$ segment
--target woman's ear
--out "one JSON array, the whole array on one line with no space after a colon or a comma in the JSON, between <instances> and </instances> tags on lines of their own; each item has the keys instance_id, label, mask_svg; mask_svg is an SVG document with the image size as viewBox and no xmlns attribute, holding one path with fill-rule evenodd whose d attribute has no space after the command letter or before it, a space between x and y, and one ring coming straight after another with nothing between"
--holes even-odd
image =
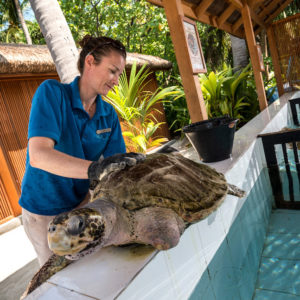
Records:
<instances>
[{"instance_id":1,"label":"woman's ear","mask_svg":"<svg viewBox=\"0 0 300 300\"><path fill-rule=\"evenodd\" d=\"M87 55L85 59L85 63L87 67L91 67L94 63L94 59L93 55L89 54L90 55Z\"/></svg>"}]
</instances>

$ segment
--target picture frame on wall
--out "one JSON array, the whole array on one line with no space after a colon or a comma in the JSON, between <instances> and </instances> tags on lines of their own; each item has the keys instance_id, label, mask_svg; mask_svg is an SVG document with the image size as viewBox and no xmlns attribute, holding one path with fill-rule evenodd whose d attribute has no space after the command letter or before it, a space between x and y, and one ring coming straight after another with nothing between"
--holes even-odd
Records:
<instances>
[{"instance_id":1,"label":"picture frame on wall","mask_svg":"<svg viewBox=\"0 0 300 300\"><path fill-rule=\"evenodd\" d=\"M190 18L183 17L183 24L185 35L187 45L193 72L195 74L202 73L206 73L207 71L205 62L202 49L200 40L196 24L193 20L189 19Z\"/></svg>"}]
</instances>

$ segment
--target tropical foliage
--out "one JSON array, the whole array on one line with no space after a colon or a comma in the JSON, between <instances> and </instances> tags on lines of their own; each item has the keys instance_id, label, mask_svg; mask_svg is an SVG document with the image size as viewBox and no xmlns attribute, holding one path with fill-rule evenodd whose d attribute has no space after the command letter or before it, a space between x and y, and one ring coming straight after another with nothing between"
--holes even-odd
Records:
<instances>
[{"instance_id":1,"label":"tropical foliage","mask_svg":"<svg viewBox=\"0 0 300 300\"><path fill-rule=\"evenodd\" d=\"M15 5L14 0L0 0L0 41L7 43L26 43L26 39L23 31L21 25L20 21L18 17L17 12ZM21 10L26 14L30 8L28 0L19 1ZM35 27L38 28L36 21L35 23ZM33 22L27 22L27 24L32 23Z\"/></svg>"},{"instance_id":2,"label":"tropical foliage","mask_svg":"<svg viewBox=\"0 0 300 300\"><path fill-rule=\"evenodd\" d=\"M159 111L154 107L159 103L170 101L170 97L175 97L178 93L174 87L170 87L162 89L157 89L154 93L147 91L146 86L148 82L150 73L145 64L139 71L134 62L128 79L125 71L121 74L118 86L115 86L113 90L111 90L105 98L106 101L113 105L125 127L123 131L124 137L127 137L127 147L134 151L143 152L152 147L160 145L163 142L167 141L167 139L154 136L155 132L163 123L157 121L154 115L155 111L159 113Z\"/></svg>"},{"instance_id":3,"label":"tropical foliage","mask_svg":"<svg viewBox=\"0 0 300 300\"><path fill-rule=\"evenodd\" d=\"M234 73L232 68L227 66L220 72L210 72L208 76L204 74L200 74L200 81L208 115L209 118L216 117L224 115L228 115L233 118L242 119L241 111L244 106L248 106L250 105L246 100L247 96L245 88L245 78L249 77L250 73L250 65L249 65L241 71Z\"/></svg>"},{"instance_id":4,"label":"tropical foliage","mask_svg":"<svg viewBox=\"0 0 300 300\"><path fill-rule=\"evenodd\" d=\"M208 75L200 74L199 78L203 95L205 102L209 119L210 118L228 115L241 121L237 125L240 127L255 116L259 111L259 107L254 80L250 65L239 72L235 72L231 67L224 65L224 70L215 72L211 71ZM178 79L178 94L174 101L165 104L165 108L167 119L175 134L177 132L181 132L182 127L191 123L189 116L185 98L185 95L180 81Z\"/></svg>"}]
</instances>

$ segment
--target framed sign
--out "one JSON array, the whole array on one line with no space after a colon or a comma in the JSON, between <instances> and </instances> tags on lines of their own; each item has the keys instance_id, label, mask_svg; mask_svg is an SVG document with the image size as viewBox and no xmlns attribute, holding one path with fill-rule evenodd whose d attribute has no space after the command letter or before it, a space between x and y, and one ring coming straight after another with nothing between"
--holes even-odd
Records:
<instances>
[{"instance_id":1,"label":"framed sign","mask_svg":"<svg viewBox=\"0 0 300 300\"><path fill-rule=\"evenodd\" d=\"M205 73L207 72L206 65L204 59L199 36L195 22L185 17L183 17L183 25L185 33L185 36L188 48L191 63L193 71L194 74L199 73Z\"/></svg>"},{"instance_id":2,"label":"framed sign","mask_svg":"<svg viewBox=\"0 0 300 300\"><path fill-rule=\"evenodd\" d=\"M261 47L260 45L256 45L257 50L258 54L260 67L260 71L263 72L265 71L265 67L264 65L262 52Z\"/></svg>"}]
</instances>

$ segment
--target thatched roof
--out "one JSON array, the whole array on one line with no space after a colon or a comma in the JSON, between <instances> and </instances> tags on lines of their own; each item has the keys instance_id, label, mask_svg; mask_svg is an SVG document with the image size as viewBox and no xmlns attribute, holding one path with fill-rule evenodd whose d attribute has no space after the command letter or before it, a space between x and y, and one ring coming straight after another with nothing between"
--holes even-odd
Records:
<instances>
[{"instance_id":1,"label":"thatched roof","mask_svg":"<svg viewBox=\"0 0 300 300\"><path fill-rule=\"evenodd\" d=\"M0 74L36 73L49 73L56 72L55 66L47 46L35 45L11 44L0 44ZM135 60L139 68L146 63L151 70L166 70L172 68L172 63L166 60L153 56L134 53L127 53L126 68L130 68Z\"/></svg>"}]
</instances>

